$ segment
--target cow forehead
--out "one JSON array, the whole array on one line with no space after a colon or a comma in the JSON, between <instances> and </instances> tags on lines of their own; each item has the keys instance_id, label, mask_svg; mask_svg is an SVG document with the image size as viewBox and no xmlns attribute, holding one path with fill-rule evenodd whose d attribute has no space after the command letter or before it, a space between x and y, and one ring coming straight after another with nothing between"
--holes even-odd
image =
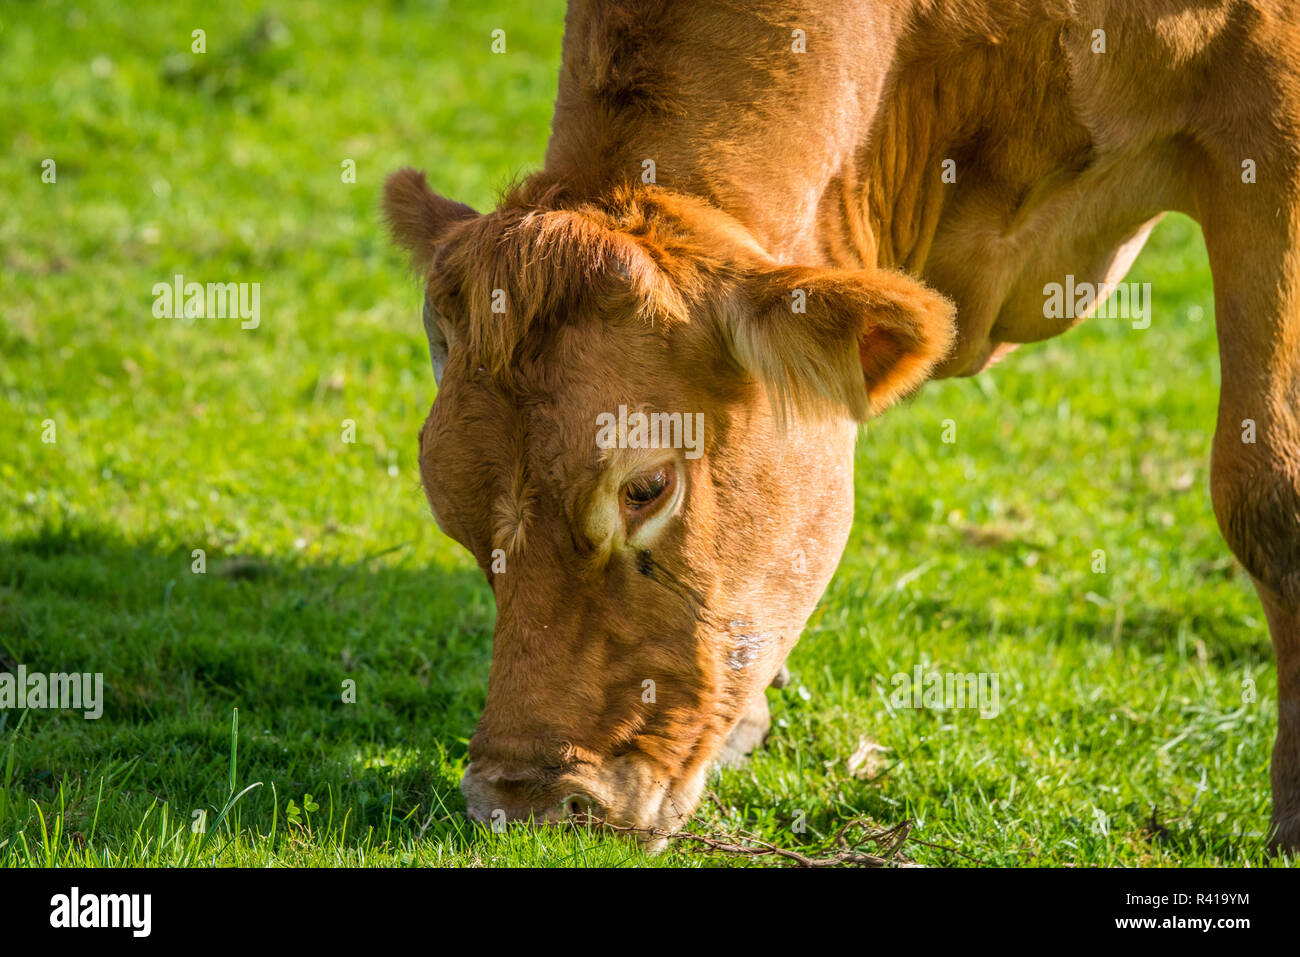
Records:
<instances>
[{"instance_id":1,"label":"cow forehead","mask_svg":"<svg viewBox=\"0 0 1300 957\"><path fill-rule=\"evenodd\" d=\"M498 376L470 350L447 373L433 412L448 437L462 432L472 442L491 434L499 441L507 433L514 444L531 449L574 452L595 451L596 417L605 412L616 412L619 406L668 408L701 403L694 395L701 374L697 364L675 349L668 329L644 320L599 317L566 321L521 347L506 376Z\"/></svg>"},{"instance_id":2,"label":"cow forehead","mask_svg":"<svg viewBox=\"0 0 1300 957\"><path fill-rule=\"evenodd\" d=\"M498 380L468 352L448 368L421 439L422 472L431 503L443 529L458 538L512 554L522 550L541 519L562 518L571 529L585 529L588 510L599 497L610 490L611 472L621 481L638 458L635 451L608 448L609 422L625 421L636 413L659 413L674 420L677 436L702 442L704 428L694 427L707 416L698 380L702 377L698 362L691 362L666 330L637 322L574 322L552 330L544 346L516 364L509 385Z\"/></svg>"},{"instance_id":3,"label":"cow forehead","mask_svg":"<svg viewBox=\"0 0 1300 957\"><path fill-rule=\"evenodd\" d=\"M509 387L495 380L470 357L448 369L421 436L421 462L426 484L441 486L447 498L483 502L486 490L514 489L538 482L566 486L586 484L600 467L596 420L599 411L615 401L622 378L617 362L600 367L588 360L566 372L537 360L530 363L536 370L518 372Z\"/></svg>"}]
</instances>

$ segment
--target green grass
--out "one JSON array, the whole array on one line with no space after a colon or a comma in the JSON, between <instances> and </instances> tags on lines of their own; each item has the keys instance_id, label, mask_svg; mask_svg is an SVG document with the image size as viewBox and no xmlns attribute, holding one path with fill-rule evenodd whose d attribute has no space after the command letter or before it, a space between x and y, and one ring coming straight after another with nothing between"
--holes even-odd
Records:
<instances>
[{"instance_id":1,"label":"green grass","mask_svg":"<svg viewBox=\"0 0 1300 957\"><path fill-rule=\"evenodd\" d=\"M490 592L467 555L436 530L418 487L415 434L433 396L414 285L376 223L381 177L400 164L425 165L437 189L484 209L504 182L539 165L548 134L563 4L323 3L103 5L9 3L0 15L0 176L7 200L0 206L0 666L105 673L107 708L98 722L62 711L0 712L0 862L10 865L355 864L733 865L736 858L674 852L650 859L624 841L578 831L474 830L456 786L486 687L494 612ZM1018 353L982 378L940 383L870 426L858 452L857 523L839 573L791 660L795 683L770 695L775 725L767 746L746 767L717 774L691 828L750 831L790 847L819 848L844 820L863 814L884 827L913 819L915 841L903 853L926 865L1263 864L1277 680L1261 609L1217 533L1208 497L1208 458L1218 385L1210 279L1197 226L1176 217L1159 228L1131 278L1154 284L1152 328L1106 319ZM260 281L262 325L154 319L151 287L178 272L195 281ZM925 669L1000 673L1001 714L891 709L891 674ZM873 777L854 776L846 763L866 737L884 747ZM491 55L489 32L506 29L508 53ZM207 54L188 52L196 28L206 29ZM207 574L191 573L192 549L206 550ZM41 182L43 159L57 161L57 183ZM341 702L343 680L356 681L357 703ZM231 718L238 708L238 755L232 766ZM347 158L356 161L356 184L340 181ZM219 824L230 797L257 783ZM356 443L340 441L346 419L356 422ZM1107 572L1092 571L1095 549L1106 551ZM189 828L206 809L207 836Z\"/></svg>"}]
</instances>

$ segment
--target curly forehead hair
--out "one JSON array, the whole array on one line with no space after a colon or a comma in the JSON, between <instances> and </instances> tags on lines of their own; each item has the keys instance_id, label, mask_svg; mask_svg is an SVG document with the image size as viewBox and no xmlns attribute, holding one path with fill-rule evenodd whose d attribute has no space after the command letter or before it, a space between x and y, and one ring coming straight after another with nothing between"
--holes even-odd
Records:
<instances>
[{"instance_id":1,"label":"curly forehead hair","mask_svg":"<svg viewBox=\"0 0 1300 957\"><path fill-rule=\"evenodd\" d=\"M496 212L464 221L449 231L433 258L428 272L429 295L462 335L464 344L492 377L508 382L521 346L530 339L544 336L573 315L631 316L649 322L684 322L692 306L703 300L711 279L720 279L725 265L702 245L699 232L687 227L694 211L654 195L653 189L625 186L601 203L567 203L563 192L537 177L508 191Z\"/></svg>"}]
</instances>

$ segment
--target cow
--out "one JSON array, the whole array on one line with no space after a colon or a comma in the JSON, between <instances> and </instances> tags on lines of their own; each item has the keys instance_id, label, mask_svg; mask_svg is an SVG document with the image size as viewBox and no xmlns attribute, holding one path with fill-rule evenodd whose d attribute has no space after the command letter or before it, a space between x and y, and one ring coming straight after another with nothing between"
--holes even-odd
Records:
<instances>
[{"instance_id":1,"label":"cow","mask_svg":"<svg viewBox=\"0 0 1300 957\"><path fill-rule=\"evenodd\" d=\"M769 724L765 687L782 679L786 658L834 572L853 514L852 456L858 426L933 379L979 374L1019 345L1051 338L1089 316L1124 275L1162 214L1180 210L1201 224L1213 274L1222 381L1211 468L1212 503L1224 538L1257 587L1276 651L1279 709L1271 767L1273 847L1300 846L1300 13L1287 0L573 0L567 10L554 123L542 169L511 187L486 215L434 193L416 170L395 171L385 185L385 218L425 284L423 316L438 392L418 438L421 481L438 526L472 553L492 588L497 610L486 705L470 744L462 787L471 819L559 821L579 814L662 835L680 827L696 806L711 766L740 758L761 742ZM1103 291L1075 311L1044 305L1066 279ZM691 455L677 424L703 421Z\"/></svg>"}]
</instances>

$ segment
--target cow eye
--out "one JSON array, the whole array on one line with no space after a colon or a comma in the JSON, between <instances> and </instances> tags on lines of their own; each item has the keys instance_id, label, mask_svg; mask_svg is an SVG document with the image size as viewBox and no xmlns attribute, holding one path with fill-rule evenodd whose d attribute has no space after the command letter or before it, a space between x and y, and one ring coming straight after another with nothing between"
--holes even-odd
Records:
<instances>
[{"instance_id":1,"label":"cow eye","mask_svg":"<svg viewBox=\"0 0 1300 957\"><path fill-rule=\"evenodd\" d=\"M636 476L623 487L623 504L627 511L633 513L647 509L662 498L671 487L674 480L674 474L671 467L665 466Z\"/></svg>"}]
</instances>

